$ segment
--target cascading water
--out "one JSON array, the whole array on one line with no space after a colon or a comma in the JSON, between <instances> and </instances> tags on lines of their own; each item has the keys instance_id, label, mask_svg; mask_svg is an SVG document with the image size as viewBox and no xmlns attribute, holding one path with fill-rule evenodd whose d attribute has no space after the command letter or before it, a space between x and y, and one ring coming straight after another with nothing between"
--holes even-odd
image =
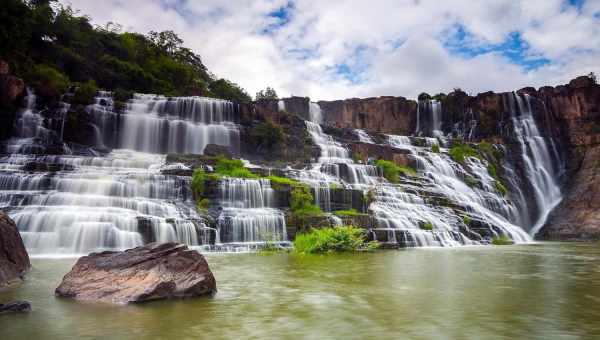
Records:
<instances>
[{"instance_id":1,"label":"cascading water","mask_svg":"<svg viewBox=\"0 0 600 340\"><path fill-rule=\"evenodd\" d=\"M425 135L423 136L443 137L442 124L442 108L441 103L437 100L420 100L418 104L417 115L417 123L415 133L418 136Z\"/></svg>"},{"instance_id":2,"label":"cascading water","mask_svg":"<svg viewBox=\"0 0 600 340\"><path fill-rule=\"evenodd\" d=\"M280 210L274 208L275 200L274 192L268 179L221 178L219 190L221 195L219 203L222 210L217 222L217 226L221 243L228 244L230 249L239 248L249 248L261 245L266 241L280 243L286 243L287 239L286 226L284 215Z\"/></svg>"},{"instance_id":3,"label":"cascading water","mask_svg":"<svg viewBox=\"0 0 600 340\"><path fill-rule=\"evenodd\" d=\"M103 141L118 140L116 147L152 153L159 153L202 154L207 144L216 144L230 147L234 151L238 149L239 139L239 132L233 120L236 105L231 102L212 98L194 97L181 97L169 98L161 96L145 94L136 94L127 104L123 114L119 115L114 112L112 99L108 98L110 93L102 93L91 109L95 124L104 132ZM114 137L114 131L118 131L118 135ZM105 141L104 145L111 145Z\"/></svg>"},{"instance_id":4,"label":"cascading water","mask_svg":"<svg viewBox=\"0 0 600 340\"><path fill-rule=\"evenodd\" d=\"M526 94L522 96L515 93L505 94L505 102L509 109L515 138L519 146L524 168L525 176L531 187L536 206L537 215L533 217L530 234L535 235L542 227L552 209L558 205L562 199L562 194L557 179L563 169L560 155L552 138L542 136L532 113L530 96Z\"/></svg>"}]
</instances>

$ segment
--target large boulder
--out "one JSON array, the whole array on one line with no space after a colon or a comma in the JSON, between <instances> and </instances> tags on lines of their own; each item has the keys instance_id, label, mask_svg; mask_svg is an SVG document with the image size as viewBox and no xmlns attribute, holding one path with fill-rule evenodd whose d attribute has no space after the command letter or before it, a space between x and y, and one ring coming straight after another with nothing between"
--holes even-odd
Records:
<instances>
[{"instance_id":1,"label":"large boulder","mask_svg":"<svg viewBox=\"0 0 600 340\"><path fill-rule=\"evenodd\" d=\"M153 243L121 252L108 251L99 253L94 253L80 258L55 291L56 296L73 298L78 300L97 301L121 304L141 302L161 299L194 297L204 295L212 295L217 291L215 279L203 255L194 250L190 250L184 244L168 243Z\"/></svg>"},{"instance_id":2,"label":"large boulder","mask_svg":"<svg viewBox=\"0 0 600 340\"><path fill-rule=\"evenodd\" d=\"M22 239L14 222L4 212L0 212L0 287L15 283L20 282L31 266L28 254L24 246Z\"/></svg>"}]
</instances>

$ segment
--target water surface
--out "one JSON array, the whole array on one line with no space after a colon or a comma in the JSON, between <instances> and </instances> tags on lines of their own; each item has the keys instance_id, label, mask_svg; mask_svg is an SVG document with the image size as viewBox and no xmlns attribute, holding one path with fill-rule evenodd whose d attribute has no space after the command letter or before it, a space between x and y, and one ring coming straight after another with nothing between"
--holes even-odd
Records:
<instances>
[{"instance_id":1,"label":"water surface","mask_svg":"<svg viewBox=\"0 0 600 340\"><path fill-rule=\"evenodd\" d=\"M367 338L392 339L403 338L426 339L436 338L485 339L520 338L535 339L588 339L600 336L600 244L542 244L500 247L472 247L453 249L422 249L322 256L298 256L291 254L207 254L208 260L216 277L219 291L214 297L123 306L82 303L54 297L52 292L75 259L34 259L25 284L0 294L0 301L23 299L32 302L33 310L29 315L0 315L0 339L70 339L93 338L113 339L168 338Z\"/></svg>"}]
</instances>

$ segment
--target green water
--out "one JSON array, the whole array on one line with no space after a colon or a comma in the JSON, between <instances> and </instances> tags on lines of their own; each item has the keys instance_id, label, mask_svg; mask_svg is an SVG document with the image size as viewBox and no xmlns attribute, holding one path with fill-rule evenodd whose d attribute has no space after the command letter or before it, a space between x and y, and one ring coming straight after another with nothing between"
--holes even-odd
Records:
<instances>
[{"instance_id":1,"label":"green water","mask_svg":"<svg viewBox=\"0 0 600 340\"><path fill-rule=\"evenodd\" d=\"M449 339L493 339L497 338L544 339L579 339L600 338L600 244L559 244L555 243L520 246L447 249L418 249L369 253L302 257L289 254L262 255L252 254L209 254L207 258L216 277L219 291L213 298L158 302L126 306L99 305L55 298L53 291L75 260L36 259L24 285L0 294L0 301L23 299L32 302L33 312L29 314L0 316L0 339L70 339L93 338L111 339L168 338L178 339L191 338L277 338L281 339L308 338Z\"/></svg>"}]
</instances>

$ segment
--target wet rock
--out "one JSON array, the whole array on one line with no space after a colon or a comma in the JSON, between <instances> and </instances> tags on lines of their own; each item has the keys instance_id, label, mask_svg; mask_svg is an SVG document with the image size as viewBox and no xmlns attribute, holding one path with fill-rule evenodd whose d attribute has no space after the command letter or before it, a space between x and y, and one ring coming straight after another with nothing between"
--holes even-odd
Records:
<instances>
[{"instance_id":1,"label":"wet rock","mask_svg":"<svg viewBox=\"0 0 600 340\"><path fill-rule=\"evenodd\" d=\"M214 144L209 144L205 147L204 151L204 155L207 156L211 156L215 157L219 156L223 156L227 158L232 158L233 155L227 146L225 146Z\"/></svg>"},{"instance_id":2,"label":"wet rock","mask_svg":"<svg viewBox=\"0 0 600 340\"><path fill-rule=\"evenodd\" d=\"M4 212L0 212L0 287L14 283L20 282L31 266L28 254L24 246L22 239L14 222Z\"/></svg>"},{"instance_id":3,"label":"wet rock","mask_svg":"<svg viewBox=\"0 0 600 340\"><path fill-rule=\"evenodd\" d=\"M78 300L96 301L121 304L141 302L160 299L185 298L214 294L217 290L215 279L203 255L194 250L189 250L184 244L168 243L161 244L152 243L147 245L120 252L109 251L91 254L80 258L55 291L56 296L72 298Z\"/></svg>"},{"instance_id":4,"label":"wet rock","mask_svg":"<svg viewBox=\"0 0 600 340\"><path fill-rule=\"evenodd\" d=\"M25 301L13 301L15 302L11 302L4 304L0 304L0 314L17 313L26 313L31 311L31 306L29 302Z\"/></svg>"}]
</instances>

